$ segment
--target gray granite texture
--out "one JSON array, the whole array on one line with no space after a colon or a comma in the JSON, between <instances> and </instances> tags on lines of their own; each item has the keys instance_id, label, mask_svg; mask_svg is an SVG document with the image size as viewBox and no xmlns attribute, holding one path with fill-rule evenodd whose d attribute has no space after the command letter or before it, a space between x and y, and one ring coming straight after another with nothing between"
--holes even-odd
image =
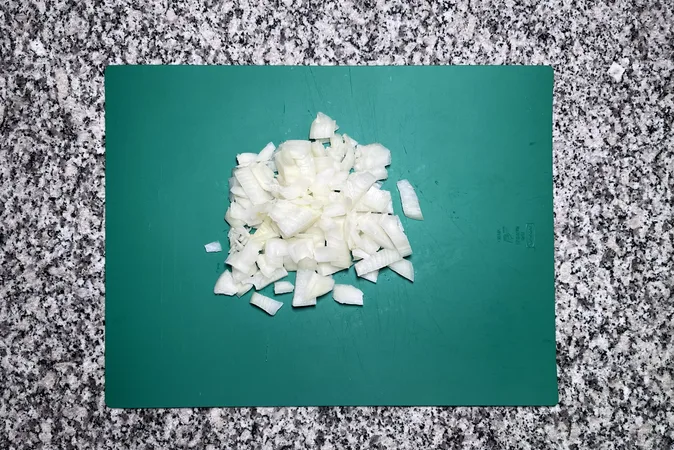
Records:
<instances>
[{"instance_id":1,"label":"gray granite texture","mask_svg":"<svg viewBox=\"0 0 674 450\"><path fill-rule=\"evenodd\" d=\"M447 2L270 0L233 2L97 1L0 0L0 448L314 448L395 449L513 448L674 449L674 136L674 4L671 0L500 2L491 1ZM557 340L560 404L552 408L269 408L193 410L110 410L104 406L104 101L103 68L112 63L280 64L551 64L555 70L554 174L557 289Z\"/></svg>"}]
</instances>

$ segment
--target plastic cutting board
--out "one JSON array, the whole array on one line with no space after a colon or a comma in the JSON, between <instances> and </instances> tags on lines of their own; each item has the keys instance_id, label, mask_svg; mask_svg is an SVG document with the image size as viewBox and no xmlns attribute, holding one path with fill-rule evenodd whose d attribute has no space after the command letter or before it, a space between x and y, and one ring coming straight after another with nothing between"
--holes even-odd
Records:
<instances>
[{"instance_id":1,"label":"plastic cutting board","mask_svg":"<svg viewBox=\"0 0 674 450\"><path fill-rule=\"evenodd\" d=\"M558 402L555 355L552 180L552 69L548 67L261 67L115 66L106 70L106 403L112 407L167 407L301 405L552 405ZM413 284L384 269L376 285L355 277L354 270L336 275L337 282L354 283L366 293L363 308L338 305L328 294L314 308L292 309L290 295L278 296L285 304L274 318L249 304L250 293L243 298L215 296L212 287L225 265L228 226L223 219L227 204L228 178L238 152L257 152L268 142L307 138L310 123L319 110L335 118L341 130L363 143L379 142L391 149L393 161L384 187L393 192L395 212L403 216L395 183L405 177L416 187L426 221L402 220L412 244L416 279ZM204 243L221 240L224 253L205 254ZM262 292L272 296L272 285Z\"/></svg>"}]
</instances>

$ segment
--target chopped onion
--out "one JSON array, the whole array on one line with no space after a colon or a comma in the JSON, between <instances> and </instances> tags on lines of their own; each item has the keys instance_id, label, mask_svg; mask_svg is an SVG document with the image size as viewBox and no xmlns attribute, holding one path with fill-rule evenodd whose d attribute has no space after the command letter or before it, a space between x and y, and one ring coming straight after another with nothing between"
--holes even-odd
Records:
<instances>
[{"instance_id":1,"label":"chopped onion","mask_svg":"<svg viewBox=\"0 0 674 450\"><path fill-rule=\"evenodd\" d=\"M392 249L397 249L390 238L379 224L377 218L373 216L364 216L359 222L359 228L379 246L383 248Z\"/></svg>"},{"instance_id":2,"label":"chopped onion","mask_svg":"<svg viewBox=\"0 0 674 450\"><path fill-rule=\"evenodd\" d=\"M327 139L332 138L338 128L336 122L326 115L320 112L317 115L316 119L312 122L310 132L310 139Z\"/></svg>"},{"instance_id":3,"label":"chopped onion","mask_svg":"<svg viewBox=\"0 0 674 450\"><path fill-rule=\"evenodd\" d=\"M298 206L287 200L278 200L268 215L277 223L283 238L290 238L312 226L320 216L318 212L306 207Z\"/></svg>"},{"instance_id":4,"label":"chopped onion","mask_svg":"<svg viewBox=\"0 0 674 450\"><path fill-rule=\"evenodd\" d=\"M332 291L336 302L363 305L363 293L355 287L335 284L332 274L348 269L355 263L356 275L374 283L378 282L379 270L387 266L409 280L414 281L414 270L411 262L402 258L412 254L412 249L399 218L394 213L391 193L382 188L382 181L388 178L387 166L391 165L391 151L379 143L362 145L349 136L335 133L338 127L335 121L323 113L318 113L310 128L309 140L288 140L276 147L270 142L258 153L241 153L237 155L237 164L229 181L229 206L224 217L231 227L228 233L229 254L225 262L231 267L218 278L213 291L218 294L242 296L252 288L259 290L273 283L275 295L293 292L292 307L314 306L318 298ZM405 215L414 219L423 219L415 191L406 179L397 183ZM251 303L274 315L282 304L254 292ZM297 271L295 286L283 279L289 271ZM207 251L222 251L219 241L204 245Z\"/></svg>"},{"instance_id":5,"label":"chopped onion","mask_svg":"<svg viewBox=\"0 0 674 450\"><path fill-rule=\"evenodd\" d=\"M216 241L206 244L205 247L206 252L220 252L223 250L219 241Z\"/></svg>"},{"instance_id":6,"label":"chopped onion","mask_svg":"<svg viewBox=\"0 0 674 450\"><path fill-rule=\"evenodd\" d=\"M295 287L292 305L293 307L316 306L316 297L309 296L308 289L312 276L315 272L312 270L298 269L297 271Z\"/></svg>"},{"instance_id":7,"label":"chopped onion","mask_svg":"<svg viewBox=\"0 0 674 450\"><path fill-rule=\"evenodd\" d=\"M332 290L335 284L334 279L330 276L323 276L315 272L313 272L307 286L305 295L316 298L326 294Z\"/></svg>"},{"instance_id":8,"label":"chopped onion","mask_svg":"<svg viewBox=\"0 0 674 450\"><path fill-rule=\"evenodd\" d=\"M238 298L244 295L253 288L253 285L251 284L240 284L241 287L239 289L236 294Z\"/></svg>"},{"instance_id":9,"label":"chopped onion","mask_svg":"<svg viewBox=\"0 0 674 450\"><path fill-rule=\"evenodd\" d=\"M418 198L413 187L409 182L410 181L404 179L397 182L397 186L400 193L403 210L404 214L409 218L417 220L423 220L423 216L420 207Z\"/></svg>"},{"instance_id":10,"label":"chopped onion","mask_svg":"<svg viewBox=\"0 0 674 450\"><path fill-rule=\"evenodd\" d=\"M318 269L316 269L319 274L324 276L331 275L340 271L345 270L345 268L335 266L329 263L318 263L317 268Z\"/></svg>"},{"instance_id":11,"label":"chopped onion","mask_svg":"<svg viewBox=\"0 0 674 450\"><path fill-rule=\"evenodd\" d=\"M355 287L348 285L336 284L333 289L333 297L335 301L342 304L351 305L363 305L363 292Z\"/></svg>"},{"instance_id":12,"label":"chopped onion","mask_svg":"<svg viewBox=\"0 0 674 450\"><path fill-rule=\"evenodd\" d=\"M287 269L283 268L277 269L268 277L259 272L255 275L253 283L256 290L260 290L272 283L277 281L283 278L288 275Z\"/></svg>"},{"instance_id":13,"label":"chopped onion","mask_svg":"<svg viewBox=\"0 0 674 450\"><path fill-rule=\"evenodd\" d=\"M360 276L360 277L373 283L376 283L378 278L379 272L379 270L377 270L361 275Z\"/></svg>"},{"instance_id":14,"label":"chopped onion","mask_svg":"<svg viewBox=\"0 0 674 450\"><path fill-rule=\"evenodd\" d=\"M271 142L269 142L259 153L257 156L256 161L261 162L265 162L271 160L273 154L276 149L275 145Z\"/></svg>"},{"instance_id":15,"label":"chopped onion","mask_svg":"<svg viewBox=\"0 0 674 450\"><path fill-rule=\"evenodd\" d=\"M238 165L242 167L247 166L252 163L256 161L258 155L254 153L244 153L236 155Z\"/></svg>"},{"instance_id":16,"label":"chopped onion","mask_svg":"<svg viewBox=\"0 0 674 450\"><path fill-rule=\"evenodd\" d=\"M217 279L214 289L214 293L217 294L232 296L236 294L238 290L236 283L233 279L230 271L226 271Z\"/></svg>"},{"instance_id":17,"label":"chopped onion","mask_svg":"<svg viewBox=\"0 0 674 450\"><path fill-rule=\"evenodd\" d=\"M383 249L368 258L362 260L355 264L356 273L359 277L370 272L381 269L391 264L402 259L401 255L395 250Z\"/></svg>"},{"instance_id":18,"label":"chopped onion","mask_svg":"<svg viewBox=\"0 0 674 450\"><path fill-rule=\"evenodd\" d=\"M274 316L277 312L283 305L283 303L270 298L256 292L251 296L250 304L258 307L263 310L268 314Z\"/></svg>"},{"instance_id":19,"label":"chopped onion","mask_svg":"<svg viewBox=\"0 0 674 450\"><path fill-rule=\"evenodd\" d=\"M408 260L402 259L402 260L389 264L388 268L390 268L397 273L407 279L414 282L414 270L412 262Z\"/></svg>"},{"instance_id":20,"label":"chopped onion","mask_svg":"<svg viewBox=\"0 0 674 450\"><path fill-rule=\"evenodd\" d=\"M250 240L240 252L233 253L227 258L226 263L244 272L249 272L256 262L258 253L261 251L263 245L260 241Z\"/></svg>"},{"instance_id":21,"label":"chopped onion","mask_svg":"<svg viewBox=\"0 0 674 450\"><path fill-rule=\"evenodd\" d=\"M274 284L274 293L278 295L279 294L291 293L294 289L294 287L292 283L288 281L279 281L275 283Z\"/></svg>"},{"instance_id":22,"label":"chopped onion","mask_svg":"<svg viewBox=\"0 0 674 450\"><path fill-rule=\"evenodd\" d=\"M391 240L403 258L412 254L412 249L408 239L404 232L401 222L397 216L384 215L380 219L380 224Z\"/></svg>"},{"instance_id":23,"label":"chopped onion","mask_svg":"<svg viewBox=\"0 0 674 450\"><path fill-rule=\"evenodd\" d=\"M264 190L249 167L243 167L235 170L234 175L249 199L254 205L261 205L271 200L272 198L269 193Z\"/></svg>"}]
</instances>

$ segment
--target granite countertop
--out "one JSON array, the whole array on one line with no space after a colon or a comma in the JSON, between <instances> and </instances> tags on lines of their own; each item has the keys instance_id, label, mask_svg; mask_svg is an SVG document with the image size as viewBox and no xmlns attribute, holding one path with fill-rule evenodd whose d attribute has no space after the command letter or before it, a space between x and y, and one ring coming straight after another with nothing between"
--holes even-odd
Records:
<instances>
[{"instance_id":1,"label":"granite countertop","mask_svg":"<svg viewBox=\"0 0 674 450\"><path fill-rule=\"evenodd\" d=\"M590 448L630 448L669 449L674 447L674 24L674 9L669 1L568 2L553 1L530 7L513 1L428 4L424 2L344 1L186 2L181 8L164 1L118 3L8 0L0 8L0 448L307 448ZM552 408L284 408L149 410L110 410L104 406L104 89L103 68L112 63L273 64L551 64L555 70L554 174L557 289L557 346L560 404Z\"/></svg>"}]
</instances>

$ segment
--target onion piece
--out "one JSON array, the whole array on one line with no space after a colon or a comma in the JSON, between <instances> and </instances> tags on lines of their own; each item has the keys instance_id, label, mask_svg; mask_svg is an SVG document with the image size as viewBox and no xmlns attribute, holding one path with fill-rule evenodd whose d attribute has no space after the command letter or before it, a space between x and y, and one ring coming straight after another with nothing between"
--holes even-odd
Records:
<instances>
[{"instance_id":1,"label":"onion piece","mask_svg":"<svg viewBox=\"0 0 674 450\"><path fill-rule=\"evenodd\" d=\"M377 180L373 175L368 172L354 172L349 175L347 179L345 188L344 195L355 203L364 195Z\"/></svg>"},{"instance_id":2,"label":"onion piece","mask_svg":"<svg viewBox=\"0 0 674 450\"><path fill-rule=\"evenodd\" d=\"M350 305L363 305L363 292L359 289L353 286L340 284L336 284L333 289L332 294L335 301L341 304Z\"/></svg>"},{"instance_id":3,"label":"onion piece","mask_svg":"<svg viewBox=\"0 0 674 450\"><path fill-rule=\"evenodd\" d=\"M254 293L251 297L250 304L256 306L264 311L269 315L274 316L277 312L283 305L283 303L270 298L265 296L258 293Z\"/></svg>"},{"instance_id":4,"label":"onion piece","mask_svg":"<svg viewBox=\"0 0 674 450\"><path fill-rule=\"evenodd\" d=\"M275 145L271 142L269 142L258 154L256 160L256 161L261 162L265 162L270 161L272 157L274 152L276 149Z\"/></svg>"},{"instance_id":5,"label":"onion piece","mask_svg":"<svg viewBox=\"0 0 674 450\"><path fill-rule=\"evenodd\" d=\"M220 252L222 251L222 247L219 241L215 241L204 245L206 246L205 247L205 251L210 253L213 252Z\"/></svg>"},{"instance_id":6,"label":"onion piece","mask_svg":"<svg viewBox=\"0 0 674 450\"><path fill-rule=\"evenodd\" d=\"M228 270L219 276L214 287L214 293L216 294L232 296L236 294L238 290L236 283L233 279L231 272Z\"/></svg>"},{"instance_id":7,"label":"onion piece","mask_svg":"<svg viewBox=\"0 0 674 450\"><path fill-rule=\"evenodd\" d=\"M381 269L396 261L400 261L402 258L400 254L395 250L383 249L368 258L362 260L355 264L356 273L359 277L370 272Z\"/></svg>"},{"instance_id":8,"label":"onion piece","mask_svg":"<svg viewBox=\"0 0 674 450\"><path fill-rule=\"evenodd\" d=\"M339 267L335 266L329 263L318 263L316 271L321 275L325 276L333 274L346 269L347 268Z\"/></svg>"},{"instance_id":9,"label":"onion piece","mask_svg":"<svg viewBox=\"0 0 674 450\"><path fill-rule=\"evenodd\" d=\"M333 290L333 296L339 303L363 305L363 293L355 287L335 284L331 274L347 269L356 262L356 275L373 283L377 282L380 269L388 266L405 278L414 281L414 269L411 262L402 258L411 254L412 250L399 218L394 215L391 192L382 189L381 180L388 178L387 166L391 164L391 152L381 144L360 145L349 136L337 134L337 123L323 113L318 113L309 132L310 140L291 140L280 143L278 150L271 141L258 153L242 153L237 156L237 165L229 182L229 206L224 218L232 226L228 233L229 253L226 262L231 268L219 277L213 292L229 295L242 295L252 288L259 290L274 282L275 293L293 293L293 307L316 305L317 298ZM414 219L423 220L418 197L408 180L401 180L397 183L405 215ZM263 310L267 304L275 308L266 311L273 315L280 308L267 297L254 294L255 300ZM295 286L283 279L289 271L297 271ZM206 251L222 251L218 241L205 245Z\"/></svg>"},{"instance_id":10,"label":"onion piece","mask_svg":"<svg viewBox=\"0 0 674 450\"><path fill-rule=\"evenodd\" d=\"M297 263L306 258L312 259L314 256L314 244L312 240L306 239L293 239L291 243L289 243L288 248L288 253L292 260Z\"/></svg>"},{"instance_id":11,"label":"onion piece","mask_svg":"<svg viewBox=\"0 0 674 450\"><path fill-rule=\"evenodd\" d=\"M296 278L295 287L292 303L292 307L297 307L312 306L316 305L316 297L309 297L307 291L312 276L315 272L312 270L298 269Z\"/></svg>"},{"instance_id":12,"label":"onion piece","mask_svg":"<svg viewBox=\"0 0 674 450\"><path fill-rule=\"evenodd\" d=\"M258 272L254 278L253 282L255 289L259 291L270 284L279 280L287 276L289 274L285 268L279 268L274 271L269 277L265 276L262 272Z\"/></svg>"},{"instance_id":13,"label":"onion piece","mask_svg":"<svg viewBox=\"0 0 674 450\"><path fill-rule=\"evenodd\" d=\"M408 180L404 179L397 182L397 186L400 194L403 211L406 217L416 220L423 220L423 216L415 190Z\"/></svg>"},{"instance_id":14,"label":"onion piece","mask_svg":"<svg viewBox=\"0 0 674 450\"><path fill-rule=\"evenodd\" d=\"M412 254L412 249L403 228L402 224L397 216L384 215L379 219L380 224L391 240L403 258Z\"/></svg>"},{"instance_id":15,"label":"onion piece","mask_svg":"<svg viewBox=\"0 0 674 450\"><path fill-rule=\"evenodd\" d=\"M253 285L251 284L240 284L236 286L240 286L239 289L236 294L238 298L244 295L253 288Z\"/></svg>"},{"instance_id":16,"label":"onion piece","mask_svg":"<svg viewBox=\"0 0 674 450\"><path fill-rule=\"evenodd\" d=\"M266 259L267 263L276 267L284 266L284 257L288 256L288 242L282 239L277 238L273 238L266 241L264 249Z\"/></svg>"},{"instance_id":17,"label":"onion piece","mask_svg":"<svg viewBox=\"0 0 674 450\"><path fill-rule=\"evenodd\" d=\"M297 263L294 262L290 256L285 256L283 259L283 266L288 272L297 271L298 269Z\"/></svg>"},{"instance_id":18,"label":"onion piece","mask_svg":"<svg viewBox=\"0 0 674 450\"><path fill-rule=\"evenodd\" d=\"M412 262L403 258L402 260L389 264L388 268L390 268L395 272L413 282L414 282L414 270Z\"/></svg>"},{"instance_id":19,"label":"onion piece","mask_svg":"<svg viewBox=\"0 0 674 450\"><path fill-rule=\"evenodd\" d=\"M307 296L316 298L326 294L332 290L335 284L334 279L330 276L323 276L315 272L313 272L307 286L305 295Z\"/></svg>"},{"instance_id":20,"label":"onion piece","mask_svg":"<svg viewBox=\"0 0 674 450\"><path fill-rule=\"evenodd\" d=\"M377 270L361 275L360 276L360 277L373 283L377 283L378 276L379 274L379 270Z\"/></svg>"},{"instance_id":21,"label":"onion piece","mask_svg":"<svg viewBox=\"0 0 674 450\"><path fill-rule=\"evenodd\" d=\"M226 263L239 270L248 273L253 266L255 265L258 255L262 248L262 242L256 241L251 239L240 252L230 254L226 261Z\"/></svg>"},{"instance_id":22,"label":"onion piece","mask_svg":"<svg viewBox=\"0 0 674 450\"><path fill-rule=\"evenodd\" d=\"M337 260L340 258L340 250L336 248L327 247L323 246L321 247L316 247L314 250L314 257L318 263L325 263Z\"/></svg>"},{"instance_id":23,"label":"onion piece","mask_svg":"<svg viewBox=\"0 0 674 450\"><path fill-rule=\"evenodd\" d=\"M381 190L380 187L375 184L368 190L355 207L355 211L361 211L393 214L393 210L391 193L389 191Z\"/></svg>"},{"instance_id":24,"label":"onion piece","mask_svg":"<svg viewBox=\"0 0 674 450\"><path fill-rule=\"evenodd\" d=\"M362 250L362 249L357 248L353 250L352 251L352 255L354 259L363 259L368 257L371 256L370 254Z\"/></svg>"},{"instance_id":25,"label":"onion piece","mask_svg":"<svg viewBox=\"0 0 674 450\"><path fill-rule=\"evenodd\" d=\"M241 185L247 196L254 205L260 205L268 202L273 199L270 194L263 189L250 168L251 167L243 167L235 170L234 175L237 180Z\"/></svg>"},{"instance_id":26,"label":"onion piece","mask_svg":"<svg viewBox=\"0 0 674 450\"><path fill-rule=\"evenodd\" d=\"M320 216L318 212L312 209L298 206L286 200L277 200L274 206L268 214L277 224L284 239L290 238L312 226L317 221Z\"/></svg>"},{"instance_id":27,"label":"onion piece","mask_svg":"<svg viewBox=\"0 0 674 450\"><path fill-rule=\"evenodd\" d=\"M317 262L312 258L304 258L297 263L298 271L299 269L310 270L316 270L317 268Z\"/></svg>"},{"instance_id":28,"label":"onion piece","mask_svg":"<svg viewBox=\"0 0 674 450\"><path fill-rule=\"evenodd\" d=\"M250 164L256 161L258 155L254 153L242 153L236 155L237 162L240 167L248 166Z\"/></svg>"},{"instance_id":29,"label":"onion piece","mask_svg":"<svg viewBox=\"0 0 674 450\"><path fill-rule=\"evenodd\" d=\"M282 268L282 264L279 266L275 266L268 263L267 259L265 254L260 254L257 258L256 262L259 269L262 274L266 277L271 277L276 269Z\"/></svg>"},{"instance_id":30,"label":"onion piece","mask_svg":"<svg viewBox=\"0 0 674 450\"><path fill-rule=\"evenodd\" d=\"M282 294L289 293L293 292L294 288L293 284L291 282L287 281L279 281L275 283L274 284L274 294Z\"/></svg>"},{"instance_id":31,"label":"onion piece","mask_svg":"<svg viewBox=\"0 0 674 450\"><path fill-rule=\"evenodd\" d=\"M359 228L379 246L383 248L396 249L395 245L387 234L377 221L375 217L368 216L362 218L359 222Z\"/></svg>"},{"instance_id":32,"label":"onion piece","mask_svg":"<svg viewBox=\"0 0 674 450\"><path fill-rule=\"evenodd\" d=\"M316 117L316 119L312 122L309 135L310 139L327 139L332 138L338 128L336 121L335 121L323 113L319 112Z\"/></svg>"}]
</instances>

